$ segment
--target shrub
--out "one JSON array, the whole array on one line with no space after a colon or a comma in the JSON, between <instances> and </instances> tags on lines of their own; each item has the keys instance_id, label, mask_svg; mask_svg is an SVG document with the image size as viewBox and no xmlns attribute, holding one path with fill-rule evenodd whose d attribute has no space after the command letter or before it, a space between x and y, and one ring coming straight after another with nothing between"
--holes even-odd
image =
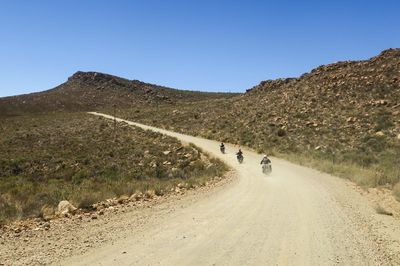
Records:
<instances>
[{"instance_id":1,"label":"shrub","mask_svg":"<svg viewBox=\"0 0 400 266\"><path fill-rule=\"evenodd\" d=\"M85 209L90 209L93 204L100 201L105 199L106 197L99 192L89 191L82 191L78 193L72 198L72 201L77 207Z\"/></svg>"},{"instance_id":2,"label":"shrub","mask_svg":"<svg viewBox=\"0 0 400 266\"><path fill-rule=\"evenodd\" d=\"M400 182L398 182L393 188L393 193L398 201L400 201Z\"/></svg>"},{"instance_id":3,"label":"shrub","mask_svg":"<svg viewBox=\"0 0 400 266\"><path fill-rule=\"evenodd\" d=\"M286 136L286 131L282 128L281 128L277 130L277 135L280 137Z\"/></svg>"},{"instance_id":4,"label":"shrub","mask_svg":"<svg viewBox=\"0 0 400 266\"><path fill-rule=\"evenodd\" d=\"M376 124L375 129L376 131L380 131L388 129L394 126L391 116L391 113L387 112L381 112L377 115L376 120Z\"/></svg>"},{"instance_id":5,"label":"shrub","mask_svg":"<svg viewBox=\"0 0 400 266\"><path fill-rule=\"evenodd\" d=\"M225 169L221 161L211 161L214 167L206 168L210 160L208 155L192 144L183 148L181 142L176 139L153 132L117 123L118 138L114 142L113 121L101 118L97 120L86 114L73 113L58 113L51 115L38 115L30 117L17 117L1 122L2 132L0 139L0 223L16 219L34 216L46 216L46 211L56 207L60 200L68 200L76 206L82 208L89 208L95 203L105 199L122 195L130 195L136 191L144 192L153 190L156 195L161 195L183 181L190 179L193 184L199 184L222 174ZM167 154L162 153L167 150L171 152Z\"/></svg>"}]
</instances>

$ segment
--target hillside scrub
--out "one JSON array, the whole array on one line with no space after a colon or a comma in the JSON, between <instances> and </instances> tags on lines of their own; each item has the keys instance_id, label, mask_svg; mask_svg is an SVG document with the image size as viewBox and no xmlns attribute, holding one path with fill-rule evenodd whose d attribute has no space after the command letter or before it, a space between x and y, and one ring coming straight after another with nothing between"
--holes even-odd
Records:
<instances>
[{"instance_id":1,"label":"hillside scrub","mask_svg":"<svg viewBox=\"0 0 400 266\"><path fill-rule=\"evenodd\" d=\"M386 136L364 134L363 138L356 139L356 136L349 136L350 140L355 143L352 149L347 145L337 145L334 129L320 129L317 136L315 130L307 127L295 132L276 127L270 122L263 122L269 130L261 128L255 125L261 122L243 123L240 113L227 109L229 104L220 101L195 104L159 108L158 113L151 109L133 110L124 110L124 117L131 120L188 134L246 146L252 148L261 153L275 154L287 159L333 174L350 179L361 185L371 187L385 185L392 186L399 181L400 174L398 168L400 153L400 145L397 139ZM297 135L302 135L305 141L298 141ZM207 113L203 110L214 110L214 113ZM202 119L195 119L196 112ZM219 108L226 110L223 115Z\"/></svg>"},{"instance_id":2,"label":"hillside scrub","mask_svg":"<svg viewBox=\"0 0 400 266\"><path fill-rule=\"evenodd\" d=\"M242 95L231 98L177 104L152 108L133 108L122 110L123 118L188 134L250 147L259 152L271 154L272 150L291 160L303 161L312 166L350 179L367 186L393 186L399 181L400 135L400 49L389 49L377 56L365 61L346 61L319 67L297 78L264 81Z\"/></svg>"},{"instance_id":3,"label":"hillside scrub","mask_svg":"<svg viewBox=\"0 0 400 266\"><path fill-rule=\"evenodd\" d=\"M400 182L398 183L394 186L393 192L397 200L400 201Z\"/></svg>"},{"instance_id":4,"label":"hillside scrub","mask_svg":"<svg viewBox=\"0 0 400 266\"><path fill-rule=\"evenodd\" d=\"M46 91L16 96L0 98L0 117L14 116L16 115L33 114L64 111L89 111L110 109L126 107L169 105L181 102L195 102L195 101L221 98L228 98L236 95L232 93L220 93L202 92L179 90L157 85L146 83L136 80L130 80L107 74L96 72L84 72L78 71L65 82L54 88Z\"/></svg>"},{"instance_id":5,"label":"hillside scrub","mask_svg":"<svg viewBox=\"0 0 400 266\"><path fill-rule=\"evenodd\" d=\"M43 206L56 207L59 201L67 199L79 207L87 207L96 202L107 198L152 190L158 195L166 194L180 182L194 186L201 185L214 177L223 175L227 168L221 161L209 157L194 146L184 146L176 139L117 122L114 135L114 122L82 113L59 113L43 115L24 116L2 119L0 141L0 223L21 218L39 216Z\"/></svg>"}]
</instances>

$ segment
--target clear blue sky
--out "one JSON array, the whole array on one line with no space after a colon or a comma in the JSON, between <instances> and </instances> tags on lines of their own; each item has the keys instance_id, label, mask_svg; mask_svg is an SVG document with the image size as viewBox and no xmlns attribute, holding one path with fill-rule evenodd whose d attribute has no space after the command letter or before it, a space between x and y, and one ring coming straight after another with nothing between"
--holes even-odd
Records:
<instances>
[{"instance_id":1,"label":"clear blue sky","mask_svg":"<svg viewBox=\"0 0 400 266\"><path fill-rule=\"evenodd\" d=\"M389 47L400 47L400 1L357 0L311 1L243 1L229 0L175 1L171 0L105 1L86 0L34 1L2 0L0 7L0 96L13 95L49 89L63 82L76 71L98 71L125 77L177 88L216 91L243 91L265 79L298 76L319 65L342 60L366 59Z\"/></svg>"}]
</instances>

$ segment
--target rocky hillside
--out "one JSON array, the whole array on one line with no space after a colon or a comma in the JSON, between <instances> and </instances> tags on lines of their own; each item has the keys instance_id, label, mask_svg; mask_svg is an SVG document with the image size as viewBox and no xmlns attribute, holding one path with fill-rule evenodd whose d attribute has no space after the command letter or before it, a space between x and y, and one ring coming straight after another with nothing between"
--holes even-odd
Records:
<instances>
[{"instance_id":1,"label":"rocky hillside","mask_svg":"<svg viewBox=\"0 0 400 266\"><path fill-rule=\"evenodd\" d=\"M105 109L109 108L115 105L119 108L128 107L145 104L146 105L173 104L178 102L206 100L210 99L233 96L231 94L198 92L178 90L146 83L136 80L129 80L106 74L94 72L77 72L64 83L51 90L42 92L10 97L0 98L0 116L16 115L28 113L43 113L51 111L83 111Z\"/></svg>"},{"instance_id":2,"label":"rocky hillside","mask_svg":"<svg viewBox=\"0 0 400 266\"><path fill-rule=\"evenodd\" d=\"M264 81L249 90L243 95L224 100L217 100L188 105L182 104L179 108L166 106L155 115L149 116L154 111L132 109L124 115L129 118L164 127L172 126L175 130L245 145L267 153L274 151L312 156L336 162L345 162L354 163L362 167L373 167L380 173L375 184L396 183L400 175L397 170L400 156L400 49L388 49L377 56L365 61L347 61L321 66L297 78Z\"/></svg>"},{"instance_id":3,"label":"rocky hillside","mask_svg":"<svg viewBox=\"0 0 400 266\"><path fill-rule=\"evenodd\" d=\"M42 215L43 207L52 209L62 200L68 200L79 207L85 208L96 202L109 198L130 195L136 192L160 195L168 193L178 185L188 188L202 185L225 172L225 164L208 156L194 146L184 146L176 139L119 123L116 124L115 131L113 121L95 117L84 113L58 113L54 114L5 118L0 125L0 182L0 224L15 219Z\"/></svg>"},{"instance_id":4,"label":"rocky hillside","mask_svg":"<svg viewBox=\"0 0 400 266\"><path fill-rule=\"evenodd\" d=\"M296 79L288 79L262 82L257 86L249 90L241 100L245 103L251 101L257 101L260 105L248 114L259 118L268 123L264 133L280 136L300 144L299 146L305 148L322 148L328 150L350 150L362 148L365 144L370 148L372 143L368 142L370 137L386 137L390 140L396 138L400 132L400 49L391 49L383 52L378 56L365 61L341 62L319 67ZM266 111L260 114L261 108Z\"/></svg>"}]
</instances>

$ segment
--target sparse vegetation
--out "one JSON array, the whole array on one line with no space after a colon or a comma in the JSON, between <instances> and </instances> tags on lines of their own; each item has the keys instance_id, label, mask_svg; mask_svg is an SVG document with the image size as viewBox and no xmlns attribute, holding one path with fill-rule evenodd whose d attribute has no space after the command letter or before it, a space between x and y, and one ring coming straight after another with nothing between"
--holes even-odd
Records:
<instances>
[{"instance_id":1,"label":"sparse vegetation","mask_svg":"<svg viewBox=\"0 0 400 266\"><path fill-rule=\"evenodd\" d=\"M161 86L146 83L136 80L130 80L110 75L97 72L82 72L78 71L73 75L64 83L58 86L53 89L42 92L10 97L0 98L0 117L40 113L44 114L49 112L74 111L114 110L114 105L118 108L129 107L152 106L155 108L159 105L173 105L185 102L192 102L220 98L228 98L237 95L230 93L221 93L199 92L178 90Z\"/></svg>"},{"instance_id":2,"label":"sparse vegetation","mask_svg":"<svg viewBox=\"0 0 400 266\"><path fill-rule=\"evenodd\" d=\"M259 152L270 154L274 152L282 157L337 175L350 179L364 186L382 186L393 187L400 179L399 163L400 153L400 81L396 75L400 69L400 49L391 49L383 52L378 56L366 61L341 62L317 68L299 78L264 81L243 95L227 99L217 99L192 103L182 103L177 106L160 106L156 111L151 107L142 108L139 113L138 108L125 109L122 114L125 118L193 135L248 146Z\"/></svg>"},{"instance_id":3,"label":"sparse vegetation","mask_svg":"<svg viewBox=\"0 0 400 266\"><path fill-rule=\"evenodd\" d=\"M400 201L400 182L396 184L393 189L393 192L397 200Z\"/></svg>"},{"instance_id":4,"label":"sparse vegetation","mask_svg":"<svg viewBox=\"0 0 400 266\"><path fill-rule=\"evenodd\" d=\"M122 124L117 123L116 138L114 138L113 121L108 120L81 113L61 113L55 114L16 117L3 119L1 124L0 149L0 223L9 220L42 215L43 207L54 208L60 200L67 199L79 207L86 208L98 201L121 195L130 195L137 191L144 192L154 190L158 194L167 193L179 183L187 183L193 186L204 184L207 180L223 174L227 169L221 161L210 158L195 146L183 147L178 140L163 135Z\"/></svg>"},{"instance_id":5,"label":"sparse vegetation","mask_svg":"<svg viewBox=\"0 0 400 266\"><path fill-rule=\"evenodd\" d=\"M394 188L394 195L400 195L398 185L400 178L400 82L398 75L400 68L400 49L390 49L369 60L337 63L319 67L297 78L264 81L242 95L184 92L163 87L92 72L78 72L65 83L52 90L41 93L0 99L1 132L0 141L0 216L17 218L37 214L37 209L32 205L54 204L60 199L69 198L79 205L84 207L102 198L140 191L154 190L156 194L162 194L177 182L184 180L186 184L194 185L224 171L222 164L209 158L195 147L180 147L179 142L161 135L119 124L115 142L111 122L79 114L56 112L68 110L102 110L112 115L116 106L118 116L175 131L251 147L259 152L277 155L354 181L363 186L384 186ZM27 114L48 113L38 116Z\"/></svg>"}]
</instances>

